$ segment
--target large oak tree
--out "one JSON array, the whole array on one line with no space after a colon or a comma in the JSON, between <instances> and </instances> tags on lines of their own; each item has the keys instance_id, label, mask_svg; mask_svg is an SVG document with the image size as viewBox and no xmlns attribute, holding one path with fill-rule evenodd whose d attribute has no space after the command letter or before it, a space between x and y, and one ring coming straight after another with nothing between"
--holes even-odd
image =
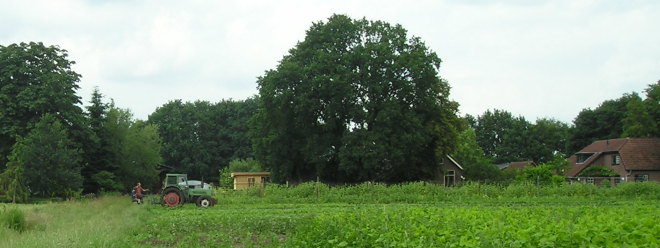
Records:
<instances>
[{"instance_id":1,"label":"large oak tree","mask_svg":"<svg viewBox=\"0 0 660 248\"><path fill-rule=\"evenodd\" d=\"M334 15L325 22L321 21L313 24L306 34L306 38L289 51L275 68L257 80L262 108L252 121L251 136L257 158L272 172L272 179L276 181L317 179L349 182L370 180L395 182L400 181L430 179L438 173L438 161L445 154L449 154L456 140L458 120L456 115L458 104L449 99L450 85L437 75L441 60L419 37L410 37L402 26L379 21L355 20L343 15Z\"/></svg>"}]
</instances>

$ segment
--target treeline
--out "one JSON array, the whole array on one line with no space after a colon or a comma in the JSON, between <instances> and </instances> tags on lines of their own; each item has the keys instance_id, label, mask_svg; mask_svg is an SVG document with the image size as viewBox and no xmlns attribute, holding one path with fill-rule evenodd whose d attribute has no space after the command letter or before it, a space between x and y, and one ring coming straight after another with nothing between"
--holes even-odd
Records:
<instances>
[{"instance_id":1,"label":"treeline","mask_svg":"<svg viewBox=\"0 0 660 248\"><path fill-rule=\"evenodd\" d=\"M648 85L644 92L644 100L637 92L625 93L619 99L605 100L596 109L584 108L570 124L550 118L541 118L532 123L521 116L516 116L505 110L488 110L476 117L469 115L463 117L465 127L458 137L458 144L452 154L465 168L465 175L468 180L479 181L506 182L514 179L517 175L513 173L507 174L495 168L494 164L524 161L532 161L541 165L546 164L553 168L557 168L561 162L556 160L568 157L597 140L624 138L660 137L657 125L660 121L660 82Z\"/></svg>"},{"instance_id":2,"label":"treeline","mask_svg":"<svg viewBox=\"0 0 660 248\"><path fill-rule=\"evenodd\" d=\"M248 137L249 128L248 123L250 119L259 110L258 97L252 97L245 100L225 100L215 103L211 103L207 101L183 102L179 100L171 101L158 108L154 113L150 115L147 122L157 126L162 142L162 152L163 164L174 168L174 172L187 173L189 179L202 180L217 183L219 179L219 170L228 167L231 161L240 161L253 157L252 145Z\"/></svg>"},{"instance_id":3,"label":"treeline","mask_svg":"<svg viewBox=\"0 0 660 248\"><path fill-rule=\"evenodd\" d=\"M403 26L334 14L325 22L314 23L307 32L307 36L286 54L275 69L269 70L256 81L259 95L243 100L222 100L216 103L205 101L185 102L173 100L160 107L144 121L134 119L129 109L117 108L96 89L88 106L83 109L80 98L76 93L81 76L71 69L66 50L33 42L0 47L0 195L11 200L20 200L30 195L67 197L76 194L127 190L137 182L157 187L157 165L165 165L194 179L226 183L230 168L271 171L273 182L302 182L312 180L342 183L373 181L393 183L437 179L443 172L438 165L445 154L451 154L464 166L468 181L501 176L491 164L533 159L538 164L562 165L560 160L596 140L623 137L657 137L660 118L660 94L657 83L648 87L644 101L637 93L627 94L619 99L605 101L596 109L584 109L570 125L551 118L538 119L534 123L503 110L489 110L479 116L458 116L458 104L449 98L450 84L438 76L441 60L419 37L410 37Z\"/></svg>"},{"instance_id":4,"label":"treeline","mask_svg":"<svg viewBox=\"0 0 660 248\"><path fill-rule=\"evenodd\" d=\"M148 184L156 183L157 177L156 165L161 163L161 140L154 125L134 120L129 110L117 108L111 103L103 103L103 95L96 88L89 105L83 111L80 98L76 93L81 76L70 69L74 62L67 59L67 51L56 46L48 46L32 42L0 46L0 195L3 201L25 202L30 195L65 198L79 195L83 192L94 193L102 191L126 191L139 181Z\"/></svg>"}]
</instances>

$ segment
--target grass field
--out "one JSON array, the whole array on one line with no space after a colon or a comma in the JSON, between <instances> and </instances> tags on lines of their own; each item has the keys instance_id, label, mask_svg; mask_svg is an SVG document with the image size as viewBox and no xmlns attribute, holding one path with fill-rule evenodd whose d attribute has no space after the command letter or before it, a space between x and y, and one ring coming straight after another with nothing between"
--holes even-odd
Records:
<instances>
[{"instance_id":1,"label":"grass field","mask_svg":"<svg viewBox=\"0 0 660 248\"><path fill-rule=\"evenodd\" d=\"M219 204L212 208L200 209L191 204L176 208L165 208L158 205L135 205L127 197L109 196L91 200L25 205L0 204L0 212L17 207L25 214L26 230L21 232L0 226L0 246L5 247L304 247L659 247L660 219L659 195L660 185L651 183L635 185L631 185L608 188L574 188L592 186L568 186L559 188L501 189L472 185L455 189L447 189L428 184L413 184L393 187L366 185L338 188L331 188L317 184L304 185L294 188L270 187L239 192L218 192Z\"/></svg>"}]
</instances>

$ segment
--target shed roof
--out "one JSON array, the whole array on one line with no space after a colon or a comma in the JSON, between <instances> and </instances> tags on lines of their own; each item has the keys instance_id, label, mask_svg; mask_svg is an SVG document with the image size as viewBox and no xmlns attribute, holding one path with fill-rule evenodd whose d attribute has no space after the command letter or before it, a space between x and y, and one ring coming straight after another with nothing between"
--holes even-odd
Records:
<instances>
[{"instance_id":1,"label":"shed roof","mask_svg":"<svg viewBox=\"0 0 660 248\"><path fill-rule=\"evenodd\" d=\"M231 173L231 177L242 176L265 176L269 177L270 176L270 172L233 172L235 173Z\"/></svg>"}]
</instances>

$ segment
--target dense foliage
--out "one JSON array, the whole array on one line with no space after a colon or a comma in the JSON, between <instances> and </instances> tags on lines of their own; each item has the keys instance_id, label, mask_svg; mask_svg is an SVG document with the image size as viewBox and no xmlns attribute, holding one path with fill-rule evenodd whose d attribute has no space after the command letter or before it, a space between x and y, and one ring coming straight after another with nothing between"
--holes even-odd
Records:
<instances>
[{"instance_id":1,"label":"dense foliage","mask_svg":"<svg viewBox=\"0 0 660 248\"><path fill-rule=\"evenodd\" d=\"M10 162L15 162L14 165L23 167L25 180L32 193L44 196L59 196L65 198L71 196L81 188L83 179L81 175L81 151L74 146L62 124L52 115L46 113L41 119L24 139L20 139L14 147Z\"/></svg>"},{"instance_id":2,"label":"dense foliage","mask_svg":"<svg viewBox=\"0 0 660 248\"><path fill-rule=\"evenodd\" d=\"M158 126L158 132L163 140L162 158L164 164L175 168L176 172L188 174L191 179L203 179L217 182L219 178L218 171L228 166L230 162L236 159L245 159L253 157L252 146L248 138L248 120L258 111L257 98L250 98L242 101L225 100L215 103L203 101L189 102L184 103L180 100L171 101L158 108L149 118L148 122Z\"/></svg>"},{"instance_id":3,"label":"dense foliage","mask_svg":"<svg viewBox=\"0 0 660 248\"><path fill-rule=\"evenodd\" d=\"M80 98L76 93L81 76L70 69L74 62L67 59L67 51L55 46L46 46L41 43L32 42L0 46L0 193L2 201L25 202L29 194L65 197L74 197L83 193L98 193L102 191L123 191L140 181L155 182L156 172L155 167L160 161L160 139L154 126L136 123L128 110L117 110L112 104L103 103L103 96L97 88L93 91L91 103L84 112L80 105ZM126 113L111 115L122 111Z\"/></svg>"},{"instance_id":4,"label":"dense foliage","mask_svg":"<svg viewBox=\"0 0 660 248\"><path fill-rule=\"evenodd\" d=\"M220 205L210 209L198 209L191 205L176 209L165 209L159 206L149 210L156 216L144 224L145 229L134 233L137 240L153 246L181 247L186 246L217 247L511 247L579 247L593 245L600 247L637 246L656 246L660 241L654 234L660 230L656 223L660 218L654 213L660 210L656 204L660 187L657 183L629 183L611 188L585 184L557 186L540 186L533 184L515 184L504 188L493 185L472 184L459 188L448 188L433 184L416 183L388 186L381 184L366 184L344 187L329 187L315 182L292 187L266 187L261 195L249 190L220 193ZM630 218L628 214L634 212L638 218Z\"/></svg>"},{"instance_id":5,"label":"dense foliage","mask_svg":"<svg viewBox=\"0 0 660 248\"><path fill-rule=\"evenodd\" d=\"M307 31L305 39L290 50L277 67L258 79L261 110L252 120L250 133L257 159L272 172L274 182L301 181L319 178L323 180L355 182L371 180L380 181L401 181L429 179L437 175L439 159L453 149L457 134L457 104L449 99L449 84L437 75L441 59L417 37L409 38L404 27L380 21L355 20L343 15L334 15L325 22L317 22Z\"/></svg>"},{"instance_id":6,"label":"dense foliage","mask_svg":"<svg viewBox=\"0 0 660 248\"><path fill-rule=\"evenodd\" d=\"M548 118L538 119L535 123L531 123L523 117L515 117L508 111L496 109L492 111L488 110L478 117L466 116L466 118L475 131L476 141L483 150L486 157L491 159L495 164L530 160L538 163L544 163L552 160L554 155L558 153L565 154L569 129L568 125L554 119Z\"/></svg>"},{"instance_id":7,"label":"dense foliage","mask_svg":"<svg viewBox=\"0 0 660 248\"><path fill-rule=\"evenodd\" d=\"M40 119L46 114L51 114L62 123L70 138L74 141L77 148L83 148L83 143L88 137L83 112L79 105L81 104L80 97L75 94L81 76L70 68L75 63L67 59L67 51L56 46L46 46L41 43L30 42L4 46L0 45L0 171L5 167L9 155L17 139L26 136Z\"/></svg>"},{"instance_id":8,"label":"dense foliage","mask_svg":"<svg viewBox=\"0 0 660 248\"><path fill-rule=\"evenodd\" d=\"M316 183L309 183L293 187L267 186L261 194L255 194L257 187L242 191L216 192L220 204L208 209L197 208L192 204L176 208L168 208L157 205L132 205L127 197L106 197L42 204L0 205L0 234L4 247L167 247L435 247L656 247L660 241L655 234L660 231L657 201L660 195L660 185L654 182L636 183L630 182L614 187L601 187L591 184L579 184L558 186L541 186L534 184L513 184L506 187L491 185L470 184L457 188L448 188L437 184L411 183L388 186L381 184L364 184L342 187L329 187ZM636 213L635 218L630 218L630 213ZM11 226L6 223L18 223Z\"/></svg>"},{"instance_id":9,"label":"dense foliage","mask_svg":"<svg viewBox=\"0 0 660 248\"><path fill-rule=\"evenodd\" d=\"M222 100L216 103L205 101L185 102L174 100L157 109L146 122L134 119L129 109L116 108L113 103L104 102L104 95L96 88L87 107L81 108L81 98L75 94L82 76L74 71L66 50L36 42L0 46L0 197L0 201L25 202L30 194L53 195L71 197L83 193L99 193L105 191L127 191L137 182L158 186L156 165L165 164L190 177L229 185L228 174L241 168L230 168L233 161L271 172L273 181L296 183L315 180L338 183L381 182L400 182L437 179L439 159L450 153L464 168L463 175L469 181L508 184L516 176L521 180L548 178L548 169L558 175L564 166L553 166L558 156L568 156L597 140L625 137L660 137L660 82L648 85L643 94L624 93L619 99L606 100L594 109L583 109L570 125L551 118L541 118L533 122L504 110L487 110L480 116L465 116L466 125L457 118L458 103L449 100L449 83L438 76L440 58L418 37L410 37L403 27L380 21L355 20L343 15L334 15L327 20L314 23L307 32L307 36L285 56L275 70L270 70L257 80L260 96L241 100ZM492 164L529 160L549 166L529 170L527 174L503 173ZM610 172L595 168L585 171L595 175L614 175Z\"/></svg>"}]
</instances>

